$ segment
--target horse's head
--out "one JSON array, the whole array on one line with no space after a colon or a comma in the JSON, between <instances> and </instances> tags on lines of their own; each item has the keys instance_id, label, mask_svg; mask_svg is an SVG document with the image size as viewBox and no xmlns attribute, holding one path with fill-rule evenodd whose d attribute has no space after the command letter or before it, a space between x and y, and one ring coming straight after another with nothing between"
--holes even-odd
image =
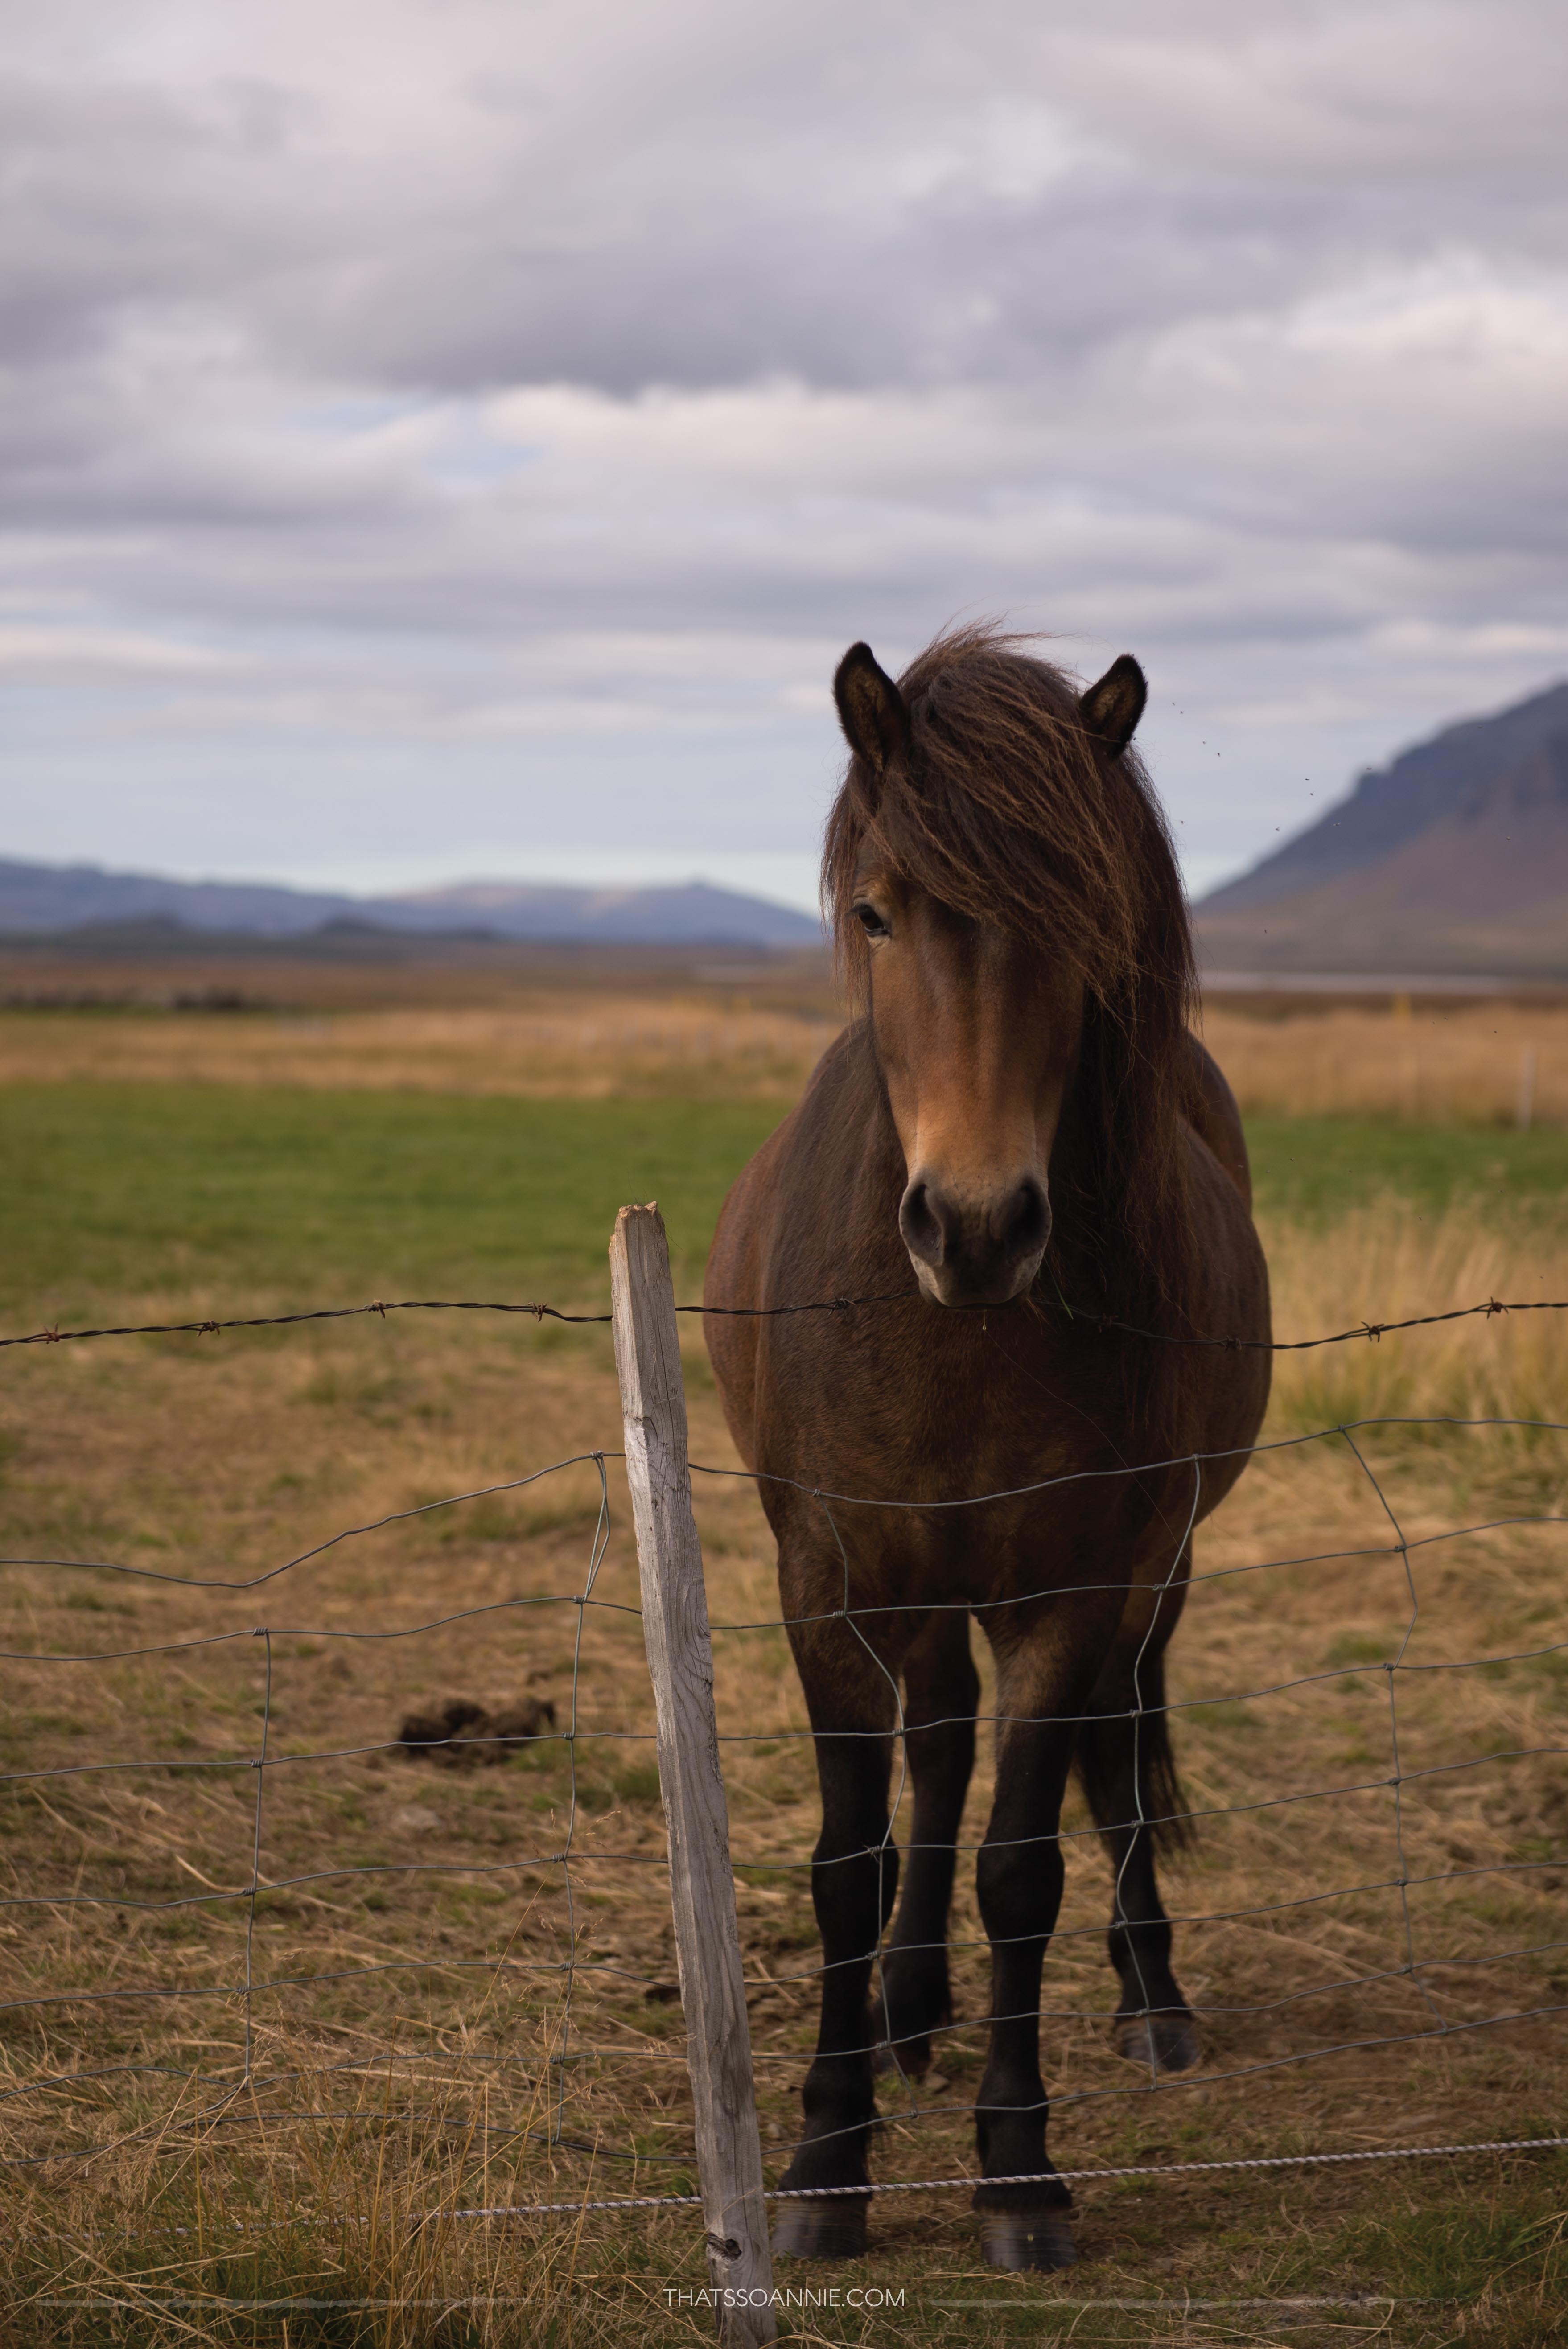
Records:
<instances>
[{"instance_id":1,"label":"horse's head","mask_svg":"<svg viewBox=\"0 0 1568 2349\"><path fill-rule=\"evenodd\" d=\"M1043 665L992 651L986 662L1033 674L997 739L971 743L981 782L971 792L965 717L974 692L940 688L952 671L939 671L918 698L908 698L861 643L846 654L834 680L836 703L854 759L828 843L829 882L841 932L865 978L873 1037L907 1170L898 1226L923 1291L942 1305L1002 1303L1025 1292L1039 1271L1053 1226L1049 1173L1054 1140L1077 1071L1095 953L1076 931L1097 917L1078 889L1077 922L1052 921L1056 888L1031 885L1026 866L1051 854L1028 818L1042 767L1078 768L1088 781L1121 758L1145 704L1145 680L1127 656L1080 698ZM1104 826L1100 842L1077 840L1080 861L1106 864Z\"/></svg>"}]
</instances>

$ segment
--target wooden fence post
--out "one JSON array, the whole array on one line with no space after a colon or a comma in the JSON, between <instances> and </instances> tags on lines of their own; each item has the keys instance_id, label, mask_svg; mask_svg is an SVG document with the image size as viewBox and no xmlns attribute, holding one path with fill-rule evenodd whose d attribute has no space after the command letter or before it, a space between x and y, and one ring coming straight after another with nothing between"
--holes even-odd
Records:
<instances>
[{"instance_id":1,"label":"wooden fence post","mask_svg":"<svg viewBox=\"0 0 1568 2349\"><path fill-rule=\"evenodd\" d=\"M676 1946L695 2110L696 2146L710 2275L717 2295L720 2337L726 2349L753 2349L776 2339L771 2263L749 2034L713 1692L712 1659L701 1548L691 1506L686 1407L666 1232L657 1206L622 1207L610 1247L614 1340L623 1410L626 1462L639 1561L645 1641L656 1702L658 1761L668 1836Z\"/></svg>"}]
</instances>

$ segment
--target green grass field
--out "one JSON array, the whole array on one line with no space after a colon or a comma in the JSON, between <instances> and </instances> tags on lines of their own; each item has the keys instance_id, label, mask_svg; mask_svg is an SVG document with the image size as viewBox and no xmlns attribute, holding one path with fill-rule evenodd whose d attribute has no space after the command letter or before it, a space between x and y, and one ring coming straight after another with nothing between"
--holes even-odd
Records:
<instances>
[{"instance_id":1,"label":"green grass field","mask_svg":"<svg viewBox=\"0 0 1568 2349\"><path fill-rule=\"evenodd\" d=\"M1467 1198L1527 1213L1532 1220L1568 1226L1568 1131L1542 1128L1528 1132L1482 1127L1407 1125L1379 1120L1261 1117L1247 1122L1259 1214L1322 1223L1389 1195L1405 1201L1419 1213L1440 1211Z\"/></svg>"},{"instance_id":2,"label":"green grass field","mask_svg":"<svg viewBox=\"0 0 1568 2349\"><path fill-rule=\"evenodd\" d=\"M777 1120L775 1107L709 1102L643 1103L109 1086L16 1088L6 1093L0 1164L7 1237L0 1275L5 1309L80 1322L107 1297L226 1293L328 1302L374 1296L489 1296L578 1301L605 1288L607 1242L619 1205L657 1198L664 1211L679 1274L696 1282L727 1186Z\"/></svg>"},{"instance_id":3,"label":"green grass field","mask_svg":"<svg viewBox=\"0 0 1568 2349\"><path fill-rule=\"evenodd\" d=\"M580 1102L151 1086L33 1086L7 1090L0 1144L6 1246L0 1257L0 1304L6 1314L81 1323L106 1299L140 1295L337 1302L375 1296L490 1296L581 1303L603 1292L607 1238L621 1203L658 1197L667 1217L680 1280L694 1290L724 1193L780 1113L771 1103ZM1316 1221L1391 1192L1424 1212L1470 1194L1549 1221L1568 1220L1568 1133L1434 1130L1335 1121L1258 1120L1251 1129L1260 1212Z\"/></svg>"}]
</instances>

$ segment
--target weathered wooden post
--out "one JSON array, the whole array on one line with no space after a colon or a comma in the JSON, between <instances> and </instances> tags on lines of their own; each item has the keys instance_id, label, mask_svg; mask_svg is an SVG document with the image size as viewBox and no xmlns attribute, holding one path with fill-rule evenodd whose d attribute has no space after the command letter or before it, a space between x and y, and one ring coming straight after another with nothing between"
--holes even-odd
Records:
<instances>
[{"instance_id":1,"label":"weathered wooden post","mask_svg":"<svg viewBox=\"0 0 1568 2349\"><path fill-rule=\"evenodd\" d=\"M701 1556L691 1505L686 1407L666 1232L656 1205L621 1208L610 1248L614 1338L623 1410L626 1462L639 1551L645 1641L656 1702L658 1761L668 1833L675 1938L695 2109L696 2147L709 2263L724 2349L753 2349L776 2338L759 2135L713 1691L712 1659Z\"/></svg>"}]
</instances>

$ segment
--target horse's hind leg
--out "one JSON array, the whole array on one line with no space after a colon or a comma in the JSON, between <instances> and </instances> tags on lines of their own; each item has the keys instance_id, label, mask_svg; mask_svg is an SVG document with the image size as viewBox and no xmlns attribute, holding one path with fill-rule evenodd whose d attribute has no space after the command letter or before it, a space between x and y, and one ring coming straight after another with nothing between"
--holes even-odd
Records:
<instances>
[{"instance_id":1,"label":"horse's hind leg","mask_svg":"<svg viewBox=\"0 0 1568 2349\"><path fill-rule=\"evenodd\" d=\"M913 1793L913 1811L896 1921L871 2002L873 2033L884 2064L918 2078L930 2067L930 2032L952 2017L947 1938L957 1841L973 1763L980 1681L970 1651L967 1611L943 1609L935 1613L905 1661L905 1754Z\"/></svg>"},{"instance_id":2,"label":"horse's hind leg","mask_svg":"<svg viewBox=\"0 0 1568 2349\"><path fill-rule=\"evenodd\" d=\"M1114 1871L1113 1911L1107 1946L1122 1988L1116 2025L1118 2053L1157 2072L1185 2070L1200 2059L1191 2015L1171 1968L1172 1930L1162 1903L1155 1868L1159 1844L1183 1839L1182 1802L1169 1741L1162 1649L1155 1646L1158 1630L1139 1659L1131 1642L1118 1642L1097 1683L1079 1738L1077 1762L1090 1809L1105 1835Z\"/></svg>"},{"instance_id":3,"label":"horse's hind leg","mask_svg":"<svg viewBox=\"0 0 1568 2349\"><path fill-rule=\"evenodd\" d=\"M888 1805L896 1684L842 1622L816 1622L795 1637L796 1657L811 1714L823 1805L823 1826L812 1860L812 1893L823 1946L822 2003L817 2050L803 2087L805 2130L782 2185L786 2189L836 2189L830 2196L784 2202L773 2239L775 2251L805 2258L853 2258L865 2254L868 2192L867 2144L876 2112L867 2001L875 1958L897 1889L898 1850L891 1839Z\"/></svg>"}]
</instances>

